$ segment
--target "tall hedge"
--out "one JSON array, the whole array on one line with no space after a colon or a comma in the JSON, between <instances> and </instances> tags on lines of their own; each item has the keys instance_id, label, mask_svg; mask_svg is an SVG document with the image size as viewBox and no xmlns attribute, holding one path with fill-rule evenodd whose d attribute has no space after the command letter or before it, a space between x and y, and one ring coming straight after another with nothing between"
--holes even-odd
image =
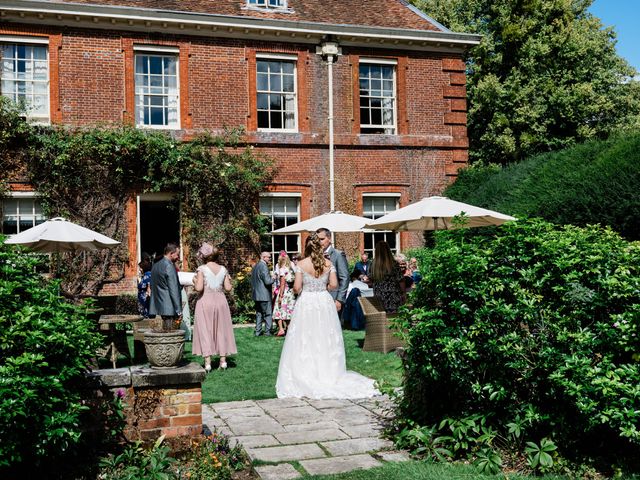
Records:
<instances>
[{"instance_id":1,"label":"tall hedge","mask_svg":"<svg viewBox=\"0 0 640 480\"><path fill-rule=\"evenodd\" d=\"M514 424L523 429L523 439L536 442L550 437L567 458L600 458L607 466L625 462L638 468L640 443L640 243L626 241L613 231L596 227L555 226L540 220L514 222L491 230L441 232L433 249L419 251L423 279L413 297L414 306L401 317L409 331L402 415L422 425L438 425L444 418L459 419L479 414L506 440Z\"/></svg>"},{"instance_id":2,"label":"tall hedge","mask_svg":"<svg viewBox=\"0 0 640 480\"><path fill-rule=\"evenodd\" d=\"M456 182L446 190L445 195L454 199L517 216L533 216L543 218L553 223L578 225L597 224L608 225L627 238L636 240L640 238L640 132L598 141L593 141L560 151L533 157L516 164L502 168L495 166L474 166L461 172Z\"/></svg>"},{"instance_id":3,"label":"tall hedge","mask_svg":"<svg viewBox=\"0 0 640 480\"><path fill-rule=\"evenodd\" d=\"M84 373L90 360L94 356L100 339L96 328L83 312L86 308L74 306L59 296L59 284L42 278L36 271L37 260L4 244L4 239L0 237L0 478L3 470L27 472L36 470L46 463L50 464L73 451L82 437L81 417L86 408L82 399Z\"/></svg>"}]
</instances>

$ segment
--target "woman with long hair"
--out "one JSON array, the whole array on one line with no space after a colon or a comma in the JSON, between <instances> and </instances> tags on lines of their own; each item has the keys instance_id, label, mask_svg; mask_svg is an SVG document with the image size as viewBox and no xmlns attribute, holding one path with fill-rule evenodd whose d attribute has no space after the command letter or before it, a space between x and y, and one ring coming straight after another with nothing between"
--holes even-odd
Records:
<instances>
[{"instance_id":1,"label":"woman with long hair","mask_svg":"<svg viewBox=\"0 0 640 480\"><path fill-rule=\"evenodd\" d=\"M277 321L278 329L276 336L284 336L286 328L291 318L295 302L295 295L293 291L294 274L288 254L284 250L279 253L278 263L275 270L276 276L276 280L279 284L277 295L275 299L272 318Z\"/></svg>"},{"instance_id":2,"label":"woman with long hair","mask_svg":"<svg viewBox=\"0 0 640 480\"><path fill-rule=\"evenodd\" d=\"M388 244L384 241L381 241L376 244L375 249L374 259L372 263L370 278L373 284L374 295L380 299L387 313L395 313L401 305L405 303L405 288L402 269L394 257Z\"/></svg>"},{"instance_id":3,"label":"woman with long hair","mask_svg":"<svg viewBox=\"0 0 640 480\"><path fill-rule=\"evenodd\" d=\"M219 369L227 369L226 357L237 353L230 311L224 291L229 292L232 286L230 277L225 267L217 263L220 255L220 250L207 243L203 243L198 252L198 256L204 263L198 267L194 283L194 290L200 294L195 307L195 321L193 339L192 353L204 357L205 368L207 372L211 371L211 356L220 355Z\"/></svg>"},{"instance_id":4,"label":"woman with long hair","mask_svg":"<svg viewBox=\"0 0 640 480\"><path fill-rule=\"evenodd\" d=\"M297 263L294 285L294 291L299 294L281 355L276 386L276 391L279 398L293 397L322 398L364 398L379 394L374 385L374 381L357 373L347 371L342 330L334 301L328 290L338 289L338 281L335 268L329 260L325 259L323 249L319 237L314 233L305 247L305 258Z\"/></svg>"}]
</instances>

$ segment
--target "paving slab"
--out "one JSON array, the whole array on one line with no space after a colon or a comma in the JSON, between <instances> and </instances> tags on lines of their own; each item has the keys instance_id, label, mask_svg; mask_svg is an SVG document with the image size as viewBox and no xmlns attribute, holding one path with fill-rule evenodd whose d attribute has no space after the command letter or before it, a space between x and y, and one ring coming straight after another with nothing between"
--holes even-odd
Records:
<instances>
[{"instance_id":1,"label":"paving slab","mask_svg":"<svg viewBox=\"0 0 640 480\"><path fill-rule=\"evenodd\" d=\"M362 454L364 455L356 455L341 457L333 457L321 459L304 460L300 462L301 466L311 475L330 474L342 473L358 469L367 469L381 466L383 464L370 455Z\"/></svg>"},{"instance_id":2,"label":"paving slab","mask_svg":"<svg viewBox=\"0 0 640 480\"><path fill-rule=\"evenodd\" d=\"M330 429L341 429L342 427L337 423L333 421L323 421L325 420L313 423L293 424L287 425L283 425L284 429L288 432L313 431L317 430Z\"/></svg>"},{"instance_id":3,"label":"paving slab","mask_svg":"<svg viewBox=\"0 0 640 480\"><path fill-rule=\"evenodd\" d=\"M317 444L306 444L282 446L259 448L251 448L245 449L252 460L258 460L268 462L275 462L292 461L316 458L326 457L325 453Z\"/></svg>"},{"instance_id":4,"label":"paving slab","mask_svg":"<svg viewBox=\"0 0 640 480\"><path fill-rule=\"evenodd\" d=\"M319 400L310 399L307 403L317 409L336 408L352 406L355 404L351 400L343 399L317 399Z\"/></svg>"},{"instance_id":5,"label":"paving slab","mask_svg":"<svg viewBox=\"0 0 640 480\"><path fill-rule=\"evenodd\" d=\"M325 420L332 420L341 425L347 426L348 425L355 425L368 424L376 421L376 416L364 407L357 405L353 405L348 407L324 409L322 411L325 416Z\"/></svg>"},{"instance_id":6,"label":"paving slab","mask_svg":"<svg viewBox=\"0 0 640 480\"><path fill-rule=\"evenodd\" d=\"M331 441L324 441L320 443L331 455L336 456L353 455L372 451L387 450L392 449L394 445L391 441L383 439L371 437L366 438Z\"/></svg>"},{"instance_id":7,"label":"paving slab","mask_svg":"<svg viewBox=\"0 0 640 480\"><path fill-rule=\"evenodd\" d=\"M226 420L229 427L235 436L254 435L284 433L285 431L282 425L272 418L267 416L263 417L232 417Z\"/></svg>"},{"instance_id":8,"label":"paving slab","mask_svg":"<svg viewBox=\"0 0 640 480\"><path fill-rule=\"evenodd\" d=\"M266 447L271 446L282 445L274 436L270 435L246 435L244 436L235 436L228 439L234 444L239 443L245 448Z\"/></svg>"},{"instance_id":9,"label":"paving slab","mask_svg":"<svg viewBox=\"0 0 640 480\"><path fill-rule=\"evenodd\" d=\"M341 426L340 429L347 434L350 438L374 437L380 436L383 426L376 424L363 424L359 425L351 425Z\"/></svg>"},{"instance_id":10,"label":"paving slab","mask_svg":"<svg viewBox=\"0 0 640 480\"><path fill-rule=\"evenodd\" d=\"M224 409L217 412L220 418L225 419L232 417L257 417L266 416L265 411L257 406L248 406L250 407L228 409Z\"/></svg>"},{"instance_id":11,"label":"paving slab","mask_svg":"<svg viewBox=\"0 0 640 480\"><path fill-rule=\"evenodd\" d=\"M309 404L304 399L296 398L286 398L280 399L277 398L273 399L258 400L254 402L264 409L268 411L271 409L277 410L280 409L292 407L306 406Z\"/></svg>"},{"instance_id":12,"label":"paving slab","mask_svg":"<svg viewBox=\"0 0 640 480\"><path fill-rule=\"evenodd\" d=\"M299 478L301 475L291 464L285 463L275 465L269 465L254 467L261 479L266 480L287 480Z\"/></svg>"},{"instance_id":13,"label":"paving slab","mask_svg":"<svg viewBox=\"0 0 640 480\"><path fill-rule=\"evenodd\" d=\"M282 425L316 423L325 420L324 414L319 410L308 405L305 406L277 409L270 412L270 415L278 421Z\"/></svg>"},{"instance_id":14,"label":"paving slab","mask_svg":"<svg viewBox=\"0 0 640 480\"><path fill-rule=\"evenodd\" d=\"M343 432L337 428L335 429L324 429L282 433L273 435L279 442L285 445L319 442L320 441L347 439L350 438Z\"/></svg>"},{"instance_id":15,"label":"paving slab","mask_svg":"<svg viewBox=\"0 0 640 480\"><path fill-rule=\"evenodd\" d=\"M411 456L407 452L403 451L380 451L375 456L384 461L389 462L402 462L411 460Z\"/></svg>"}]
</instances>

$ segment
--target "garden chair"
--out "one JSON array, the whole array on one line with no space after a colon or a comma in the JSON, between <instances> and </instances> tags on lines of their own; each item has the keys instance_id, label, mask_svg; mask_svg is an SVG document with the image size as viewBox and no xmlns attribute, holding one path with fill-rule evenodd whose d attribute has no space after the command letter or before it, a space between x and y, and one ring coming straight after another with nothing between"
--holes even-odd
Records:
<instances>
[{"instance_id":1,"label":"garden chair","mask_svg":"<svg viewBox=\"0 0 640 480\"><path fill-rule=\"evenodd\" d=\"M363 351L374 351L387 353L405 345L402 339L394 335L395 330L391 328L389 319L396 314L387 314L384 309L380 300L375 297L358 297L359 301L365 316L365 335Z\"/></svg>"}]
</instances>

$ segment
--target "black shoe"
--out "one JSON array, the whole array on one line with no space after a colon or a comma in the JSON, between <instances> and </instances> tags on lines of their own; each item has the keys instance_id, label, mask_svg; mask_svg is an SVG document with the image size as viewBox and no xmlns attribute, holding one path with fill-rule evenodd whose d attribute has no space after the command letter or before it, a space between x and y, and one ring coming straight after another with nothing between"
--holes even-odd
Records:
<instances>
[{"instance_id":1,"label":"black shoe","mask_svg":"<svg viewBox=\"0 0 640 480\"><path fill-rule=\"evenodd\" d=\"M273 334L269 332L265 333L264 335L269 337L273 336Z\"/></svg>"},{"instance_id":2,"label":"black shoe","mask_svg":"<svg viewBox=\"0 0 640 480\"><path fill-rule=\"evenodd\" d=\"M258 337L262 335L262 333L260 332L255 332L254 335L256 337Z\"/></svg>"}]
</instances>

